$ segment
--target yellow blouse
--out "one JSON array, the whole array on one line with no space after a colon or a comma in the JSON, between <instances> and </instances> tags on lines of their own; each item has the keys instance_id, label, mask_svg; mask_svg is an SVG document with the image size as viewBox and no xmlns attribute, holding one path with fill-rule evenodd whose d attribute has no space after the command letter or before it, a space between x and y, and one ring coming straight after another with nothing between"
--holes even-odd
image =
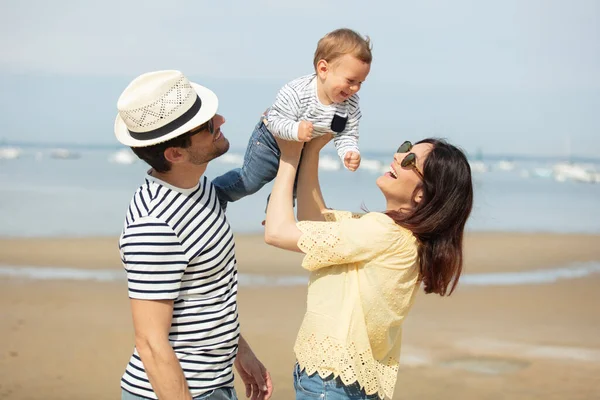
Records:
<instances>
[{"instance_id":1,"label":"yellow blouse","mask_svg":"<svg viewBox=\"0 0 600 400\"><path fill-rule=\"evenodd\" d=\"M326 221L300 221L297 225L302 233L297 245L306 254L301 265L311 272L308 290L307 309L294 348L299 365L310 375L317 371L323 379L332 373L346 384L358 382L368 395L377 393L380 398L392 398L398 371L401 343L402 323L412 305L418 287L417 242L411 232L399 226L385 214L374 212L362 215L346 212L332 211L325 214Z\"/></svg>"}]
</instances>

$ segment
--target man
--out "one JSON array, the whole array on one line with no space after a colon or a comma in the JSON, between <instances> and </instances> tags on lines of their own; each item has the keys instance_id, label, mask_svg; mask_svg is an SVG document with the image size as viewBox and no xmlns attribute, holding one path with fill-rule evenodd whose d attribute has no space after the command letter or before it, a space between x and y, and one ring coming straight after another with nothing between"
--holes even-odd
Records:
<instances>
[{"instance_id":1,"label":"man","mask_svg":"<svg viewBox=\"0 0 600 400\"><path fill-rule=\"evenodd\" d=\"M233 235L210 180L203 176L209 161L229 151L229 143L220 130L226 119L217 114L218 98L208 89L191 82L179 71L159 71L141 75L128 86L118 100L118 114L115 124L115 136L151 166L144 182L134 195L126 215L124 227L119 243L122 261L127 274L135 336L135 348L121 381L122 399L236 399L233 383L233 364L246 386L246 396L255 399L268 399L273 391L270 376L240 334L236 301L237 275Z\"/></svg>"}]
</instances>

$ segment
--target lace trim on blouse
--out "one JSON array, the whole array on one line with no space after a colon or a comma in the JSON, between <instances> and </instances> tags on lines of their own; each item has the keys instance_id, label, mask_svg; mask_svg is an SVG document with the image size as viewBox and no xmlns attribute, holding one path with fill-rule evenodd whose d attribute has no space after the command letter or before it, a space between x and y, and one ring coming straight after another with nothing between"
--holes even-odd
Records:
<instances>
[{"instance_id":1,"label":"lace trim on blouse","mask_svg":"<svg viewBox=\"0 0 600 400\"><path fill-rule=\"evenodd\" d=\"M374 359L370 348L359 352L354 344L345 345L328 336L318 336L313 332L307 331L301 328L295 345L294 350L300 366L309 375L318 372L321 377L325 378L332 374L337 377L339 376L343 383L347 385L357 382L362 386L368 396L377 393L380 398L392 398L399 368L399 361L391 357L379 361ZM345 366L341 371L336 368L328 368L325 366Z\"/></svg>"}]
</instances>

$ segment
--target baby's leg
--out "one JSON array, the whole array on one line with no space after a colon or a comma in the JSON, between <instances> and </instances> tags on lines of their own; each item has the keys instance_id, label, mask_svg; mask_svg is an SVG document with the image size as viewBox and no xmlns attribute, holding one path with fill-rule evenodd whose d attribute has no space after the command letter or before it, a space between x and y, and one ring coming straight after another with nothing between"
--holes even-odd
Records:
<instances>
[{"instance_id":1,"label":"baby's leg","mask_svg":"<svg viewBox=\"0 0 600 400\"><path fill-rule=\"evenodd\" d=\"M214 179L213 184L215 185L222 207L226 208L226 203L236 201L259 190L267 183L271 181L275 178L278 169L280 152L274 137L267 129L262 121L256 127L249 141L244 158L243 166L232 170Z\"/></svg>"}]
</instances>

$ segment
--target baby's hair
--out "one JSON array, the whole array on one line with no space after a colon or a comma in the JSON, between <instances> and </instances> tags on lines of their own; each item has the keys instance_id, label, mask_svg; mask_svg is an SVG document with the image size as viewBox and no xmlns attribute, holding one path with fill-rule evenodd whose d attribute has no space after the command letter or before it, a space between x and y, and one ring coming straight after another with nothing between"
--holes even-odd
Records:
<instances>
[{"instance_id":1,"label":"baby's hair","mask_svg":"<svg viewBox=\"0 0 600 400\"><path fill-rule=\"evenodd\" d=\"M331 63L343 56L348 54L367 64L371 64L372 60L372 46L369 36L364 37L350 29L343 28L332 31L319 40L314 56L314 66L316 71L319 60L324 60Z\"/></svg>"}]
</instances>

